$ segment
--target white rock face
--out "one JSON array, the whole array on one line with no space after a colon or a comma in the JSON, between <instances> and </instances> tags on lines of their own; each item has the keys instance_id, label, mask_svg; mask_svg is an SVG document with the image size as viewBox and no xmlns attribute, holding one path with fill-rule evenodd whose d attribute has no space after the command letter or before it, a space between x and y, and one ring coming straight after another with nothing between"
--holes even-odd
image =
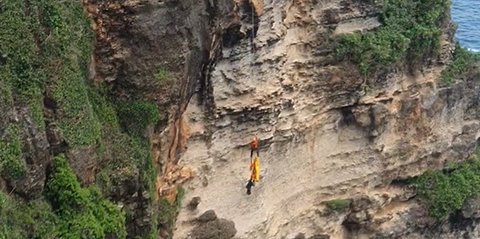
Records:
<instances>
[{"instance_id":1,"label":"white rock face","mask_svg":"<svg viewBox=\"0 0 480 239\"><path fill-rule=\"evenodd\" d=\"M334 62L334 34L373 29L380 24L373 16L377 10L366 3L336 0L316 1L265 0L255 43L257 51L250 53L249 39L243 39L233 47L223 49L223 57L211 72L214 106L212 115L193 98L185 114L191 135L186 152L181 155L180 164L194 169L196 177L185 184L186 196L176 224L174 238L196 238L190 233L195 224L193 220L207 210L214 210L218 217L233 221L237 230L236 238L293 238L301 232L308 237L315 235L328 235L332 238L369 238L375 234L403 236L409 235L421 238L422 234L412 234L407 218L419 210L417 204L407 200L413 196L406 186L392 182L421 174L428 169L439 169L448 161L465 160L475 149L480 127L477 114L471 109L477 103L473 96L478 89L467 82L447 88L438 87L440 73L444 66L435 63L413 76L400 72L375 79L363 79L350 64ZM247 144L255 133L260 137L261 182L253 188L252 195L247 195L245 185L249 176L250 151ZM324 202L339 198L353 198L353 209L345 213L326 213ZM193 197L201 197L197 210L191 211L186 206ZM444 48L449 49L450 43L447 39Z\"/></svg>"}]
</instances>

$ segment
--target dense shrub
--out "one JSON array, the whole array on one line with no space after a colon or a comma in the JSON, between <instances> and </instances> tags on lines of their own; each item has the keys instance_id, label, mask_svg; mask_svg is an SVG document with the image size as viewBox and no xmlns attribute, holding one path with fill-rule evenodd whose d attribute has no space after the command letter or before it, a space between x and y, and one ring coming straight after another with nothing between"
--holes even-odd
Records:
<instances>
[{"instance_id":1,"label":"dense shrub","mask_svg":"<svg viewBox=\"0 0 480 239\"><path fill-rule=\"evenodd\" d=\"M59 156L54 158L54 164L51 177L48 181L46 191L46 195L59 218L61 223L58 225L59 229L59 234L61 238L104 238L108 235L114 235L118 238L126 238L125 219L125 215L113 204L110 201L103 199L99 190L94 187L86 188L82 188L77 180L75 175L69 166L64 156Z\"/></svg>"},{"instance_id":2,"label":"dense shrub","mask_svg":"<svg viewBox=\"0 0 480 239\"><path fill-rule=\"evenodd\" d=\"M448 66L442 73L442 78L443 82L448 84L453 83L455 79L461 79L467 73L474 68L475 64L480 60L480 55L476 53L470 52L466 49L457 44L453 56L452 62Z\"/></svg>"},{"instance_id":3,"label":"dense shrub","mask_svg":"<svg viewBox=\"0 0 480 239\"><path fill-rule=\"evenodd\" d=\"M379 70L388 68L404 59L407 61L408 65L413 66L421 62L432 55L436 53L439 48L442 23L447 15L450 5L450 0L425 0L421 1L411 0L383 0L380 5L382 6L383 10L380 16L380 20L382 24L376 31L370 32L364 34L360 33L346 34L339 39L336 50L337 56L341 59L349 60L357 64L362 74L367 75L371 75Z\"/></svg>"},{"instance_id":4,"label":"dense shrub","mask_svg":"<svg viewBox=\"0 0 480 239\"><path fill-rule=\"evenodd\" d=\"M414 181L418 194L429 209L430 215L438 220L442 220L455 211L461 209L466 199L479 194L480 190L480 161L478 158L474 158L463 163L454 165L446 171L428 171L419 177Z\"/></svg>"}]
</instances>

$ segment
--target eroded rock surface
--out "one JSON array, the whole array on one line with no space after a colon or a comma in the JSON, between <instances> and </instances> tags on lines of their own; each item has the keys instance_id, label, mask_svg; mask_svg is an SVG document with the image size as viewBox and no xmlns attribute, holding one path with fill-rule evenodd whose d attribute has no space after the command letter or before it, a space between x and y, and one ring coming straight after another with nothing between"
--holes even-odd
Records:
<instances>
[{"instance_id":1,"label":"eroded rock surface","mask_svg":"<svg viewBox=\"0 0 480 239\"><path fill-rule=\"evenodd\" d=\"M233 238L236 233L235 226L233 222L225 219L218 218L213 210L207 211L198 218L198 224L194 228L192 232L192 237L190 238L197 239L228 239Z\"/></svg>"},{"instance_id":2,"label":"eroded rock surface","mask_svg":"<svg viewBox=\"0 0 480 239\"><path fill-rule=\"evenodd\" d=\"M477 114L471 109L478 105L478 87L472 80L446 87L439 84L440 74L451 55L452 37L450 29L446 26L440 59L432 59L432 64L413 74L400 71L373 78L362 77L351 64L336 62L333 53L336 34L347 32L372 30L379 26L376 19L379 9L364 1L265 1L263 14L249 26L259 25L254 40L254 52L249 38L242 38L230 45L224 46L212 67L206 93L210 101L200 101L195 98L189 103L185 117L190 133L187 149L181 156L179 165L194 168L195 178L186 184L186 202L197 196L203 200L193 212L185 206L179 214L174 237L180 239L195 235L191 221L206 210L215 210L218 216L234 222L238 238L281 238L302 233L308 238L318 235L333 238L386 238L423 238L436 235L444 239L456 233L453 229L437 233L424 212L419 212L418 205L410 200L413 196L409 188L394 182L421 174L428 169L440 169L449 162L463 160L469 157L476 148L480 124ZM253 188L252 195L245 195L245 184L249 174L249 153L248 142L255 133L260 137L261 182ZM344 213L325 214L323 202L337 198L354 198L352 209ZM250 27L240 22L240 29Z\"/></svg>"}]
</instances>

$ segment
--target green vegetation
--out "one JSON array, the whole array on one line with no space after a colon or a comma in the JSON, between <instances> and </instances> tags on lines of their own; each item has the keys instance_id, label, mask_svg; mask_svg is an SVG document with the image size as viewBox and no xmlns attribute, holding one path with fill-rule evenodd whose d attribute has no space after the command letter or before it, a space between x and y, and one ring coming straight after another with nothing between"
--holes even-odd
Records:
<instances>
[{"instance_id":1,"label":"green vegetation","mask_svg":"<svg viewBox=\"0 0 480 239\"><path fill-rule=\"evenodd\" d=\"M16 179L20 178L24 176L26 172L26 167L25 162L22 157L22 148L19 133L20 130L15 126L11 125L6 129L6 136L4 140L0 140L0 169L1 175L9 179Z\"/></svg>"},{"instance_id":2,"label":"green vegetation","mask_svg":"<svg viewBox=\"0 0 480 239\"><path fill-rule=\"evenodd\" d=\"M102 126L105 127L115 128L119 128L117 113L115 109L111 104L109 98L107 97L108 93L108 89L105 87L100 87L99 89L95 90L92 89L88 91L88 96L92 105L94 113Z\"/></svg>"},{"instance_id":3,"label":"green vegetation","mask_svg":"<svg viewBox=\"0 0 480 239\"><path fill-rule=\"evenodd\" d=\"M16 200L5 194L0 192L0 239L21 238L27 238L50 239L58 238L57 225L59 222L57 216L53 213L49 204L44 201L39 200L26 203L20 200Z\"/></svg>"},{"instance_id":4,"label":"green vegetation","mask_svg":"<svg viewBox=\"0 0 480 239\"><path fill-rule=\"evenodd\" d=\"M418 194L423 200L429 209L430 215L438 220L442 220L455 211L461 209L466 199L477 195L480 191L480 161L477 155L476 157L463 163L454 165L446 171L428 171L416 179L415 179L413 184L416 186Z\"/></svg>"},{"instance_id":5,"label":"green vegetation","mask_svg":"<svg viewBox=\"0 0 480 239\"><path fill-rule=\"evenodd\" d=\"M125 225L126 217L117 207L102 196L111 197L125 184L131 185L132 181L151 193L150 198L153 203L156 173L151 154L151 145L146 136L147 129L157 123L160 114L156 105L150 102L133 101L120 103L111 98L107 87L92 87L87 83L88 73L87 67L93 48L93 39L89 24L80 1L35 0L29 1L5 0L0 2L0 95L0 111L7 112L13 109L13 105L28 108L30 116L39 130L45 130L44 108L43 101L46 96L54 102L55 112L54 118L60 130L61 136L68 144L69 149L96 148L101 169L97 180L100 187L82 188L69 166L64 156L55 157L54 169L46 186L46 196L48 203L44 200L28 203L9 195L0 194L0 238L100 238L111 236L118 238L126 238ZM0 127L7 131L0 130L0 173L4 179L15 179L23 177L26 172L26 166L22 156L22 129L25 123L22 117L18 123L10 123L9 115L1 115L0 120ZM169 82L170 73L161 67L155 75L161 85ZM157 226L154 222L150 233L155 239ZM45 223L35 223L37 219Z\"/></svg>"},{"instance_id":6,"label":"green vegetation","mask_svg":"<svg viewBox=\"0 0 480 239\"><path fill-rule=\"evenodd\" d=\"M159 112L157 107L155 104L147 102L131 102L123 105L119 110L119 116L121 124L130 135L135 136L143 136L147 127L157 122L159 118Z\"/></svg>"},{"instance_id":7,"label":"green vegetation","mask_svg":"<svg viewBox=\"0 0 480 239\"><path fill-rule=\"evenodd\" d=\"M162 84L167 83L169 83L168 82L170 78L170 73L166 68L162 67L160 67L155 74L155 79Z\"/></svg>"},{"instance_id":8,"label":"green vegetation","mask_svg":"<svg viewBox=\"0 0 480 239\"><path fill-rule=\"evenodd\" d=\"M326 205L329 210L339 212L343 212L350 208L352 201L351 199L337 199L329 201L328 202L327 200Z\"/></svg>"},{"instance_id":9,"label":"green vegetation","mask_svg":"<svg viewBox=\"0 0 480 239\"><path fill-rule=\"evenodd\" d=\"M6 80L5 82L1 81L0 82L0 109L5 109L3 113L6 114L8 110L10 110L13 106L13 98L10 84ZM0 70L0 79L8 79L10 75L4 75L5 73L4 71ZM3 115L0 119L4 119L2 118L6 116L4 115Z\"/></svg>"},{"instance_id":10,"label":"green vegetation","mask_svg":"<svg viewBox=\"0 0 480 239\"><path fill-rule=\"evenodd\" d=\"M147 128L155 124L158 119L159 113L156 105L148 102L132 102L122 103L115 108L108 97L108 88L101 87L99 90L89 90L89 97L92 104L94 113L101 124L101 151L99 155L106 166L100 173L97 178L97 182L101 187L102 191L107 195L116 195L120 187L125 184L131 184L131 180L140 180L139 183L149 191L150 195L150 201L154 199L156 173L151 154L151 146L148 140L144 135ZM155 223L153 222L151 232L152 238L156 238L157 232ZM127 221L134 217L135 213L127 211Z\"/></svg>"},{"instance_id":11,"label":"green vegetation","mask_svg":"<svg viewBox=\"0 0 480 239\"><path fill-rule=\"evenodd\" d=\"M361 73L365 75L371 75L380 70L386 69L399 62L403 59L408 61L409 66L414 66L436 53L440 45L441 26L449 10L450 4L450 0L425 0L421 1L411 0L384 0L380 3L383 9L380 19L382 26L374 32L348 34L341 37L338 42L336 50L337 56L341 59L347 59L357 64Z\"/></svg>"},{"instance_id":12,"label":"green vegetation","mask_svg":"<svg viewBox=\"0 0 480 239\"><path fill-rule=\"evenodd\" d=\"M45 11L47 14L45 21L45 25L50 29L53 36L46 41L46 47L45 51L49 53L48 57L49 61L46 67L48 70L48 78L52 80L51 84L53 97L57 102L63 114L60 120L59 125L68 143L73 147L91 145L95 144L100 138L101 131L99 123L94 114L88 95L89 88L85 81L87 78L87 65L89 57L92 51L92 33L91 35L89 24L84 15L82 6L75 2L68 1L62 4L45 4Z\"/></svg>"},{"instance_id":13,"label":"green vegetation","mask_svg":"<svg viewBox=\"0 0 480 239\"><path fill-rule=\"evenodd\" d=\"M38 47L35 43L35 35L32 29L38 29L37 18L38 10L37 6L32 4L30 14L24 13L24 2L11 0L2 1L2 11L0 15L0 29L3 29L0 33L0 54L4 60L3 64L0 63L0 76L6 91L9 92L9 99L13 93L20 95L20 103L31 106L32 116L39 127L43 127L43 115L34 98L38 99L40 89L43 85L45 79L40 64L39 52Z\"/></svg>"},{"instance_id":14,"label":"green vegetation","mask_svg":"<svg viewBox=\"0 0 480 239\"><path fill-rule=\"evenodd\" d=\"M54 167L51 178L47 184L46 195L53 207L55 212L58 216L61 223L58 224L58 234L60 238L104 238L109 235L113 235L117 238L126 238L125 219L125 215L113 204L107 200L103 199L98 189L94 187L86 188L82 188L77 180L75 175L69 166L64 156L59 156L54 159Z\"/></svg>"},{"instance_id":15,"label":"green vegetation","mask_svg":"<svg viewBox=\"0 0 480 239\"><path fill-rule=\"evenodd\" d=\"M473 69L475 65L480 59L480 55L475 53L470 52L466 49L457 44L453 56L453 60L448 66L442 73L442 78L443 82L449 84L453 83L455 79L460 79Z\"/></svg>"},{"instance_id":16,"label":"green vegetation","mask_svg":"<svg viewBox=\"0 0 480 239\"><path fill-rule=\"evenodd\" d=\"M96 143L100 136L99 124L95 120L92 109L87 97L86 72L87 63L92 49L92 35L89 29L89 23L84 15L82 5L74 1L35 0L30 2L11 0L4 0L2 4L2 11L0 15L0 54L6 56L6 64L0 68L1 79L8 82L19 96L17 100L23 104L29 106L32 117L40 128L44 127L42 104L42 94L45 90L46 84L51 85L51 92L54 98L58 102L63 114L60 120L59 125L68 141L72 146L90 145Z\"/></svg>"},{"instance_id":17,"label":"green vegetation","mask_svg":"<svg viewBox=\"0 0 480 239\"><path fill-rule=\"evenodd\" d=\"M116 195L120 187L125 184L132 184L128 181L138 180L142 187L146 188L150 194L150 200L154 199L156 173L151 154L151 146L145 134L147 128L157 123L159 115L157 107L154 103L136 101L120 103L118 107L114 107L111 100L108 96L108 88L101 87L97 90L89 90L89 97L92 104L94 113L101 124L101 151L99 155L102 159L102 164L106 165L97 178L97 182L101 187L102 191L107 195ZM152 238L156 238L157 232L155 223L153 223L150 233ZM127 219L136 215L127 211Z\"/></svg>"},{"instance_id":18,"label":"green vegetation","mask_svg":"<svg viewBox=\"0 0 480 239\"><path fill-rule=\"evenodd\" d=\"M158 220L160 225L168 230L172 230L175 223L179 211L185 192L182 187L178 187L177 190L176 201L172 204L168 201L165 199L161 199L160 202L159 206L160 208L160 212Z\"/></svg>"},{"instance_id":19,"label":"green vegetation","mask_svg":"<svg viewBox=\"0 0 480 239\"><path fill-rule=\"evenodd\" d=\"M126 238L125 219L125 215L113 204L107 200L103 199L100 192L96 187L82 188L76 178L72 170L69 166L64 156L59 156L54 159L53 171L47 185L46 194L49 203L42 200L33 201L28 203L13 198L0 192L0 234L0 238L40 238L38 239L69 238L102 239L107 237Z\"/></svg>"}]
</instances>

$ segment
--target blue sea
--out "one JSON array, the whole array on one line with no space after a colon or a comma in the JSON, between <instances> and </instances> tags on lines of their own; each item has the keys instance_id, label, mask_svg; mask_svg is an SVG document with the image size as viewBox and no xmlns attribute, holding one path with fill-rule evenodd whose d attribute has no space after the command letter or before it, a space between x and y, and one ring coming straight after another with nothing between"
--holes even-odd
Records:
<instances>
[{"instance_id":1,"label":"blue sea","mask_svg":"<svg viewBox=\"0 0 480 239\"><path fill-rule=\"evenodd\" d=\"M480 52L480 0L453 0L452 12L452 16L454 21L458 27L456 37L457 41L459 41L462 46L472 51L476 52Z\"/></svg>"}]
</instances>

